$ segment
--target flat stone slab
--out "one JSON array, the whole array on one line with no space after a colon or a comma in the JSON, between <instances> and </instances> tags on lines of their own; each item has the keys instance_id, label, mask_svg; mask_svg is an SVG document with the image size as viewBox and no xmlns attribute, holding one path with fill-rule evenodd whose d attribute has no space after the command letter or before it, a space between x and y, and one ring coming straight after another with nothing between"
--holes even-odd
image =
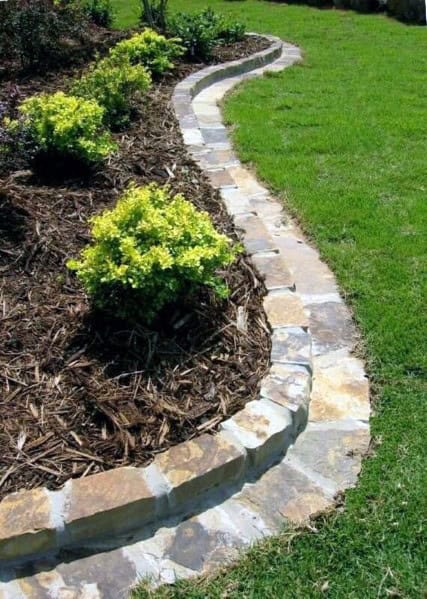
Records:
<instances>
[{"instance_id":1,"label":"flat stone slab","mask_svg":"<svg viewBox=\"0 0 427 599\"><path fill-rule=\"evenodd\" d=\"M312 397L310 407L310 421L331 421L350 418L364 421L368 421L370 414L369 391L369 382L365 373L362 362L358 359L338 352L319 356L313 358L314 371Z\"/></svg>"},{"instance_id":2,"label":"flat stone slab","mask_svg":"<svg viewBox=\"0 0 427 599\"><path fill-rule=\"evenodd\" d=\"M252 260L262 277L266 287L269 290L285 289L283 288L293 289L295 285L293 277L289 270L285 261L282 255L274 253L268 253L266 254L257 254L252 257Z\"/></svg>"},{"instance_id":3,"label":"flat stone slab","mask_svg":"<svg viewBox=\"0 0 427 599\"><path fill-rule=\"evenodd\" d=\"M258 216L254 214L247 214L237 216L233 219L238 230L242 231L242 236L246 250L249 255L273 250L277 247L270 236L262 219Z\"/></svg>"},{"instance_id":4,"label":"flat stone slab","mask_svg":"<svg viewBox=\"0 0 427 599\"><path fill-rule=\"evenodd\" d=\"M324 487L329 489L335 495L356 484L361 465L362 456L367 452L370 440L369 429L366 424L349 421L342 422L328 422L322 425L310 424L305 431L301 442L297 440L285 462L300 470Z\"/></svg>"},{"instance_id":5,"label":"flat stone slab","mask_svg":"<svg viewBox=\"0 0 427 599\"><path fill-rule=\"evenodd\" d=\"M333 496L329 491L300 471L283 461L280 465L270 470L255 485L247 485L239 495L235 497L235 501L245 506L252 511L262 515L264 526L273 533L277 533L286 521L299 525L308 522L310 518L314 517L320 513L326 511L334 505Z\"/></svg>"},{"instance_id":6,"label":"flat stone slab","mask_svg":"<svg viewBox=\"0 0 427 599\"><path fill-rule=\"evenodd\" d=\"M305 307L309 315L309 324L311 333L313 340L313 354L320 355L334 351L345 349L352 352L356 347L358 336L350 313L348 309L342 301L330 301L327 295L324 301L310 303L309 295L306 299Z\"/></svg>"}]
</instances>

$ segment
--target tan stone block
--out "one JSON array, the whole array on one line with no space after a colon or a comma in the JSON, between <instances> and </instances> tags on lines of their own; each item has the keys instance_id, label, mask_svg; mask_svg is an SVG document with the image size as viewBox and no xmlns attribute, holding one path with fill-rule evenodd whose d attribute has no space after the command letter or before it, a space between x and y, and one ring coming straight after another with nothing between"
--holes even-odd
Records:
<instances>
[{"instance_id":1,"label":"tan stone block","mask_svg":"<svg viewBox=\"0 0 427 599\"><path fill-rule=\"evenodd\" d=\"M105 535L110 536L127 531L151 521L155 518L157 506L162 497L161 493L157 494L153 492L144 477L144 470L130 467L125 467L84 478L73 480L68 484L69 502L68 508L65 518L65 525L73 541L93 538Z\"/></svg>"},{"instance_id":2,"label":"tan stone block","mask_svg":"<svg viewBox=\"0 0 427 599\"><path fill-rule=\"evenodd\" d=\"M234 167L230 167L228 170L232 178L241 191L249 196L265 194L269 192L257 181L256 177L249 172L248 169L240 166L236 166Z\"/></svg>"},{"instance_id":3,"label":"tan stone block","mask_svg":"<svg viewBox=\"0 0 427 599\"><path fill-rule=\"evenodd\" d=\"M34 554L54 548L56 544L56 531L51 519L51 505L48 493L45 489L37 489L30 491L24 491L6 496L0 504L0 560L13 559Z\"/></svg>"},{"instance_id":4,"label":"tan stone block","mask_svg":"<svg viewBox=\"0 0 427 599\"><path fill-rule=\"evenodd\" d=\"M305 366L311 370L312 366L311 335L302 329L296 328L297 329L289 328L278 328L273 331L272 340L271 358L273 365L278 364L295 364Z\"/></svg>"},{"instance_id":5,"label":"tan stone block","mask_svg":"<svg viewBox=\"0 0 427 599\"><path fill-rule=\"evenodd\" d=\"M268 290L272 290L286 287L290 288L294 287L294 279L287 266L283 256L279 254L259 255L256 254L252 257L253 263L263 278L266 286Z\"/></svg>"},{"instance_id":6,"label":"tan stone block","mask_svg":"<svg viewBox=\"0 0 427 599\"><path fill-rule=\"evenodd\" d=\"M227 167L232 165L240 164L236 156L233 151L229 150L212 150L205 147L206 151L202 156L197 156L197 161L200 166L205 169L216 167Z\"/></svg>"},{"instance_id":7,"label":"tan stone block","mask_svg":"<svg viewBox=\"0 0 427 599\"><path fill-rule=\"evenodd\" d=\"M289 410L265 399L261 399L247 403L245 408L230 419L221 424L221 430L232 435L247 450L252 466L257 467L271 463L284 453L294 439L295 430L292 416Z\"/></svg>"},{"instance_id":8,"label":"tan stone block","mask_svg":"<svg viewBox=\"0 0 427 599\"><path fill-rule=\"evenodd\" d=\"M297 230L293 230L295 231L275 237L275 242L280 251L286 259L289 269L294 273L296 287L299 293L304 294L327 294L339 292L334 276L326 264L321 261L318 252L307 244Z\"/></svg>"},{"instance_id":9,"label":"tan stone block","mask_svg":"<svg viewBox=\"0 0 427 599\"><path fill-rule=\"evenodd\" d=\"M221 197L225 204L228 214L233 216L237 216L250 213L252 209L249 199L246 195L242 193L240 189L236 188L222 188L220 192L221 193Z\"/></svg>"},{"instance_id":10,"label":"tan stone block","mask_svg":"<svg viewBox=\"0 0 427 599\"><path fill-rule=\"evenodd\" d=\"M272 292L268 293L264 300L263 304L269 323L272 328L285 327L287 326L307 328L309 324L309 319L303 306L301 299L293 292L284 290L279 292Z\"/></svg>"},{"instance_id":11,"label":"tan stone block","mask_svg":"<svg viewBox=\"0 0 427 599\"><path fill-rule=\"evenodd\" d=\"M251 215L239 216L235 218L235 226L243 231L243 239L246 250L249 254L255 254L258 252L263 252L275 250L276 246L268 231L262 221L258 216L250 214Z\"/></svg>"},{"instance_id":12,"label":"tan stone block","mask_svg":"<svg viewBox=\"0 0 427 599\"><path fill-rule=\"evenodd\" d=\"M253 210L263 222L268 231L275 236L279 236L286 226L285 223L285 217L282 205L274 199L268 196L256 196L251 198L251 203L253 207Z\"/></svg>"},{"instance_id":13,"label":"tan stone block","mask_svg":"<svg viewBox=\"0 0 427 599\"><path fill-rule=\"evenodd\" d=\"M353 419L368 420L370 415L369 384L361 361L352 357L346 357L338 352L332 355L332 359L328 356L314 359L314 371L312 397L310 407L310 421L327 421L347 419Z\"/></svg>"},{"instance_id":14,"label":"tan stone block","mask_svg":"<svg viewBox=\"0 0 427 599\"><path fill-rule=\"evenodd\" d=\"M222 188L234 188L236 187L235 183L226 169L221 169L217 170L210 170L205 172L212 186L217 189Z\"/></svg>"},{"instance_id":15,"label":"tan stone block","mask_svg":"<svg viewBox=\"0 0 427 599\"><path fill-rule=\"evenodd\" d=\"M242 477L246 457L244 449L219 434L213 436L205 434L195 439L185 442L170 449L166 452L157 456L154 463L170 484L172 497L178 506L186 503L215 486L231 484Z\"/></svg>"},{"instance_id":16,"label":"tan stone block","mask_svg":"<svg viewBox=\"0 0 427 599\"><path fill-rule=\"evenodd\" d=\"M289 409L292 413L296 422L297 432L301 431L306 426L308 415L308 408L310 400L311 386L311 376L305 367L294 365L285 365L275 364L272 367L268 376L264 378L261 384L261 396Z\"/></svg>"}]
</instances>

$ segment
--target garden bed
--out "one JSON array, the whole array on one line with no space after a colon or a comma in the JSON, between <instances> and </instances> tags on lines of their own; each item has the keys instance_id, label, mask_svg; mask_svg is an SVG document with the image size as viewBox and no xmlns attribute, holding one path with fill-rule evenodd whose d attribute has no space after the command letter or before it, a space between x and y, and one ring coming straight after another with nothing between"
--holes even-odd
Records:
<instances>
[{"instance_id":1,"label":"garden bed","mask_svg":"<svg viewBox=\"0 0 427 599\"><path fill-rule=\"evenodd\" d=\"M2 425L0 431L0 497L13 491L44 485L54 490L69 479L129 464L140 465L148 463L156 453L203 432L214 431L219 423L258 396L259 382L267 370L270 344L262 303L264 288L248 259L243 255L223 274L231 291L228 299L220 302L209 290L202 290L198 297L164 311L151 327L129 325L125 322L92 313L81 286L65 267L69 257L76 257L89 240L88 217L112 206L129 182L169 184L173 192L181 192L198 207L209 212L217 229L235 238L232 225L220 199L186 153L170 102L175 83L202 65L183 63L149 90L130 129L114 135L121 147L103 168L90 177L58 178L53 164L50 180L38 178L19 164L0 173L0 249L2 325L0 332L0 361ZM215 51L215 62L222 62L252 54L268 46L268 41L252 37ZM19 82L23 96L42 91L64 89L75 72L69 71L59 76L37 77ZM247 316L247 330L237 325L238 314ZM0 88L0 98L6 93L7 81Z\"/></svg>"}]
</instances>

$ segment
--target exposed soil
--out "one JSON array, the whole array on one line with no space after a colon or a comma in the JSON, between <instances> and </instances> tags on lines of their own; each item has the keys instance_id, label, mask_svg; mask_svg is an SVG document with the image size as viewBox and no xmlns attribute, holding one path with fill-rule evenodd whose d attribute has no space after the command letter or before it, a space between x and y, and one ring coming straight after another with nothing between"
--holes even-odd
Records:
<instances>
[{"instance_id":1,"label":"exposed soil","mask_svg":"<svg viewBox=\"0 0 427 599\"><path fill-rule=\"evenodd\" d=\"M176 82L203 65L180 64L175 71L153 86L130 129L116 136L121 149L104 168L88 178L72 178L59 182L42 180L19 164L0 177L0 392L0 497L13 491L44 485L54 490L68 479L126 465L146 465L156 453L206 431L214 431L221 420L239 410L248 401L256 398L269 358L269 336L262 305L264 286L245 255L223 273L232 293L226 301L218 301L208 289L165 310L151 327L133 326L92 312L80 284L65 266L67 259L76 256L89 240L87 218L112 205L130 181L168 183L174 192L181 192L196 205L210 213L217 228L235 238L233 227L219 197L186 153L170 101ZM217 51L216 62L251 54L269 45L263 40L253 39ZM67 87L65 78L51 75L43 79L36 77L20 84L22 95ZM237 326L237 313L247 316L247 331ZM0 85L0 98L6 87Z\"/></svg>"}]
</instances>

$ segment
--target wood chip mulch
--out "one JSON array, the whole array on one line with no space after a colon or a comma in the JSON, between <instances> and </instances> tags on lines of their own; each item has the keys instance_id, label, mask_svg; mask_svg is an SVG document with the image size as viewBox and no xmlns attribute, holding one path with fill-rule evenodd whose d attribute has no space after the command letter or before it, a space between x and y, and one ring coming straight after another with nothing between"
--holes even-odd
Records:
<instances>
[{"instance_id":1,"label":"wood chip mulch","mask_svg":"<svg viewBox=\"0 0 427 599\"><path fill-rule=\"evenodd\" d=\"M216 430L220 422L257 397L260 382L268 366L270 342L262 304L264 288L248 257L242 256L224 274L231 291L228 301L218 301L208 290L165 311L153 327L135 326L91 313L85 294L75 277L66 270L66 260L77 255L89 240L87 219L92 215L112 206L131 180L140 185L153 181L170 186L209 213L220 230L235 238L233 227L221 201L186 152L171 105L170 96L177 81L204 65L180 64L175 71L153 86L130 130L115 135L121 149L104 168L89 178L40 180L20 164L0 174L0 498L13 491L43 486L55 490L71 477L83 476L125 465L147 465L155 454L196 435ZM60 76L50 75L19 82L23 96L43 90L65 89L72 71ZM266 47L265 40L253 39L219 50L215 58L217 62L245 56ZM6 83L0 85L0 99L6 92Z\"/></svg>"}]
</instances>

